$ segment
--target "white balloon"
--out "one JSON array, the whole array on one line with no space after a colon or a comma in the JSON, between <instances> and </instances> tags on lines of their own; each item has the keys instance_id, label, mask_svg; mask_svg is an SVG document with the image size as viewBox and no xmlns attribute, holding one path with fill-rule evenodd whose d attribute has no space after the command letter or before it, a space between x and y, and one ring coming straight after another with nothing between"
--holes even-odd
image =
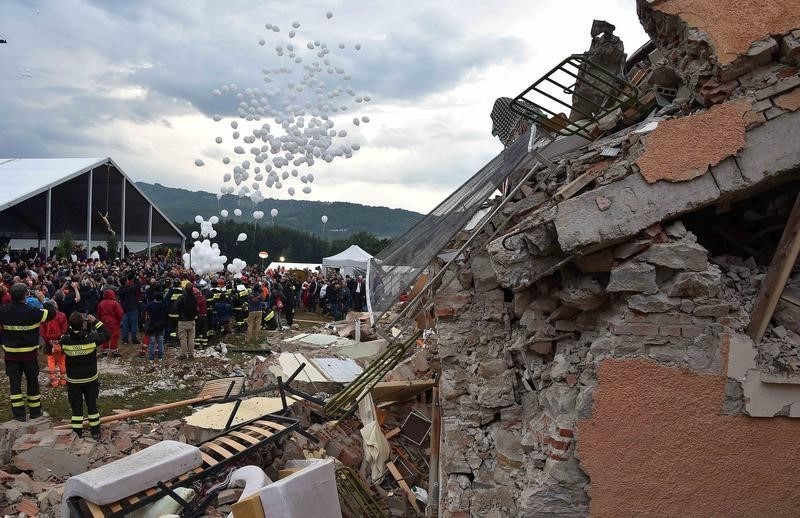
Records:
<instances>
[{"instance_id":1,"label":"white balloon","mask_svg":"<svg viewBox=\"0 0 800 518\"><path fill-rule=\"evenodd\" d=\"M220 211L220 215L223 217L228 217L229 214L227 210L223 209Z\"/></svg>"},{"instance_id":2,"label":"white balloon","mask_svg":"<svg viewBox=\"0 0 800 518\"><path fill-rule=\"evenodd\" d=\"M329 218L325 215L324 214L321 218L321 220L323 224L327 223L328 219Z\"/></svg>"},{"instance_id":3,"label":"white balloon","mask_svg":"<svg viewBox=\"0 0 800 518\"><path fill-rule=\"evenodd\" d=\"M247 235L244 233L240 233L237 238L237 241L240 242L244 241L247 239Z\"/></svg>"},{"instance_id":4,"label":"white balloon","mask_svg":"<svg viewBox=\"0 0 800 518\"><path fill-rule=\"evenodd\" d=\"M199 167L205 166L203 160L199 159L196 159L194 162L195 165Z\"/></svg>"},{"instance_id":5,"label":"white balloon","mask_svg":"<svg viewBox=\"0 0 800 518\"><path fill-rule=\"evenodd\" d=\"M223 164L229 164L230 162L230 158L228 157L224 157L222 160Z\"/></svg>"},{"instance_id":6,"label":"white balloon","mask_svg":"<svg viewBox=\"0 0 800 518\"><path fill-rule=\"evenodd\" d=\"M216 136L215 141L217 144L221 144L223 142L223 138L221 137L217 137Z\"/></svg>"},{"instance_id":7,"label":"white balloon","mask_svg":"<svg viewBox=\"0 0 800 518\"><path fill-rule=\"evenodd\" d=\"M191 233L191 237L194 239L198 239L200 235L198 231L194 231Z\"/></svg>"},{"instance_id":8,"label":"white balloon","mask_svg":"<svg viewBox=\"0 0 800 518\"><path fill-rule=\"evenodd\" d=\"M266 42L265 41L264 39L259 39L258 43L259 43L260 46L264 46Z\"/></svg>"},{"instance_id":9,"label":"white balloon","mask_svg":"<svg viewBox=\"0 0 800 518\"><path fill-rule=\"evenodd\" d=\"M362 49L361 48L361 44L360 43L356 43L355 45L355 49L358 50Z\"/></svg>"},{"instance_id":10,"label":"white balloon","mask_svg":"<svg viewBox=\"0 0 800 518\"><path fill-rule=\"evenodd\" d=\"M195 219L194 217L195 222L199 224L203 222L203 219L201 215L196 215Z\"/></svg>"},{"instance_id":11,"label":"white balloon","mask_svg":"<svg viewBox=\"0 0 800 518\"><path fill-rule=\"evenodd\" d=\"M261 211L254 211L253 214L254 219L258 220L263 218L264 217L264 213Z\"/></svg>"},{"instance_id":12,"label":"white balloon","mask_svg":"<svg viewBox=\"0 0 800 518\"><path fill-rule=\"evenodd\" d=\"M300 23L296 21L295 20L292 24L292 27L296 29L300 27Z\"/></svg>"},{"instance_id":13,"label":"white balloon","mask_svg":"<svg viewBox=\"0 0 800 518\"><path fill-rule=\"evenodd\" d=\"M303 193L307 194L311 193L311 188L307 186L302 189Z\"/></svg>"},{"instance_id":14,"label":"white balloon","mask_svg":"<svg viewBox=\"0 0 800 518\"><path fill-rule=\"evenodd\" d=\"M287 191L290 196L294 196L295 192L295 191L294 187L289 187Z\"/></svg>"},{"instance_id":15,"label":"white balloon","mask_svg":"<svg viewBox=\"0 0 800 518\"><path fill-rule=\"evenodd\" d=\"M242 215L242 211L238 208L234 210L234 215L238 217Z\"/></svg>"},{"instance_id":16,"label":"white balloon","mask_svg":"<svg viewBox=\"0 0 800 518\"><path fill-rule=\"evenodd\" d=\"M220 115L216 115L216 114L212 117L215 122L219 122L222 118Z\"/></svg>"},{"instance_id":17,"label":"white balloon","mask_svg":"<svg viewBox=\"0 0 800 518\"><path fill-rule=\"evenodd\" d=\"M329 10L326 14L327 19L331 19L333 17L333 13L330 11Z\"/></svg>"},{"instance_id":18,"label":"white balloon","mask_svg":"<svg viewBox=\"0 0 800 518\"><path fill-rule=\"evenodd\" d=\"M272 210L271 208L270 214L272 218L276 217L278 214L278 210L273 208Z\"/></svg>"},{"instance_id":19,"label":"white balloon","mask_svg":"<svg viewBox=\"0 0 800 518\"><path fill-rule=\"evenodd\" d=\"M212 216L209 220L211 224L216 224L219 222L219 218L216 216Z\"/></svg>"}]
</instances>

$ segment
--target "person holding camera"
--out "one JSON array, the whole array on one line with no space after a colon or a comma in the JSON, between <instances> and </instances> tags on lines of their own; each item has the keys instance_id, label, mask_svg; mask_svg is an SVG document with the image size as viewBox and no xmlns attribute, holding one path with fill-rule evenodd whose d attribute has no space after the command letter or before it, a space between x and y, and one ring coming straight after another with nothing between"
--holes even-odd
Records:
<instances>
[{"instance_id":1,"label":"person holding camera","mask_svg":"<svg viewBox=\"0 0 800 518\"><path fill-rule=\"evenodd\" d=\"M100 436L100 416L97 404L97 400L99 396L99 387L97 367L97 345L109 340L110 335L103 322L92 315L85 315L74 311L69 318L69 331L61 339L61 346L66 358L66 371L68 398L72 411L71 424L73 432L80 437L83 433L84 401L86 405L91 434L94 439L99 440Z\"/></svg>"}]
</instances>

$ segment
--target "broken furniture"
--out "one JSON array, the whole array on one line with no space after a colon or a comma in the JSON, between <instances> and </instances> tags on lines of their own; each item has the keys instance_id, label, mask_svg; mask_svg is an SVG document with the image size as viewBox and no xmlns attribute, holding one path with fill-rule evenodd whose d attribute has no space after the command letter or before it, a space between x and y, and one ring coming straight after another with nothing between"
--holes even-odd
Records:
<instances>
[{"instance_id":1,"label":"broken furniture","mask_svg":"<svg viewBox=\"0 0 800 518\"><path fill-rule=\"evenodd\" d=\"M236 426L194 447L186 445L179 447L168 441L166 446L155 445L133 455L71 478L71 484L65 492L62 502L62 517L120 517L169 495L185 505L181 498L174 494L174 488L187 486L217 474L230 465L266 447L280 442L300 426L297 420L281 416L268 414ZM127 486L123 483L111 500L105 487L119 483L120 479L127 481ZM153 465L155 459L164 457L165 461ZM118 498L123 488L126 495ZM197 464L197 455L202 462ZM177 470L183 473L176 475Z\"/></svg>"},{"instance_id":2,"label":"broken furniture","mask_svg":"<svg viewBox=\"0 0 800 518\"><path fill-rule=\"evenodd\" d=\"M290 474L274 482L264 475L268 483L253 493L246 491L232 509L234 518L240 515L239 509L246 508L248 512L246 516L257 516L260 508L261 516L267 517L304 518L308 517L331 518L342 518L336 483L335 466L333 459L312 459L310 460L289 460L286 464L286 469ZM240 469L261 469L254 466L248 466Z\"/></svg>"}]
</instances>

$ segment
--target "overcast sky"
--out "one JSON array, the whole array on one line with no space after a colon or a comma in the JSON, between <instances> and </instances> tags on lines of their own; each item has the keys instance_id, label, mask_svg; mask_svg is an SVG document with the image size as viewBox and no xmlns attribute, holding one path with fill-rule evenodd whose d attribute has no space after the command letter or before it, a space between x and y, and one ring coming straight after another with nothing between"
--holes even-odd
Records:
<instances>
[{"instance_id":1,"label":"overcast sky","mask_svg":"<svg viewBox=\"0 0 800 518\"><path fill-rule=\"evenodd\" d=\"M314 164L315 183L311 195L296 194L299 199L347 201L428 211L502 149L492 134L489 113L496 97L514 96L567 55L588 49L592 18L603 18L615 24L629 54L647 40L637 20L634 0L442 1L241 1L155 0L145 1L85 0L21 1L0 1L0 36L9 41L0 47L0 157L112 157L136 181L157 182L170 186L219 192L223 174L230 169L219 161L232 147L229 122L236 119L236 98L211 95L222 84L264 88L262 68L286 66L286 58L277 57L274 46L317 40L327 42L353 79L347 83L360 94L372 96L372 103L352 106L337 128L348 128L348 140L363 146L352 158ZM368 116L371 122L356 128L349 122L353 115ZM286 34L295 20L302 23L293 41ZM281 33L266 31L265 23L279 24ZM222 123L211 120L214 113L226 117ZM195 168L194 159L202 158L207 165ZM221 147L213 141L218 135L226 139ZM285 186L276 197L287 198Z\"/></svg>"}]
</instances>

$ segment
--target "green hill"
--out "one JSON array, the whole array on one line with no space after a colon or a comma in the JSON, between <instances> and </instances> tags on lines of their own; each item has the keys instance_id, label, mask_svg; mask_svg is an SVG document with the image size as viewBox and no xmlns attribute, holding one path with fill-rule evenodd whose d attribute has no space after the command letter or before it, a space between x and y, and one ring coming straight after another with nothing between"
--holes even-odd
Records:
<instances>
[{"instance_id":1,"label":"green hill","mask_svg":"<svg viewBox=\"0 0 800 518\"><path fill-rule=\"evenodd\" d=\"M382 238L391 238L399 236L420 219L422 214L406 210L367 206L354 203L267 199L254 208L249 200L240 200L237 196L227 195L218 201L215 194L202 191L192 191L136 181L137 186L169 217L176 223L192 222L198 213L207 218L213 215L219 215L219 208L227 209L233 219L233 209L240 207L243 214L237 221L253 221L252 212L256 210L264 211L265 216L260 223L271 224L270 210L274 208L280 211L275 223L285 227L307 231L317 235L322 235L321 217L326 214L329 218L326 228L326 238L336 239L363 232Z\"/></svg>"}]
</instances>

